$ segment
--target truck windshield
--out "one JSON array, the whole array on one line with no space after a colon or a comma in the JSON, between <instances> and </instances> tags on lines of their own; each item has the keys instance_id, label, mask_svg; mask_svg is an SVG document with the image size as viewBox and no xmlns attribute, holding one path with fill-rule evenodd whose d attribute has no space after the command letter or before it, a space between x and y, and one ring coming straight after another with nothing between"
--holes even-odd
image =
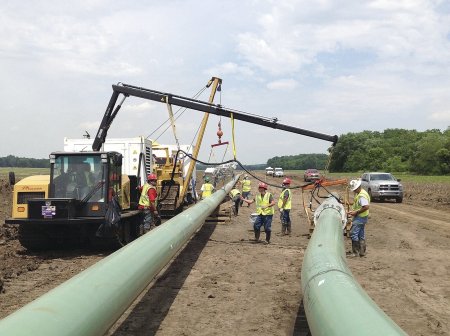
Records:
<instances>
[{"instance_id":1,"label":"truck windshield","mask_svg":"<svg viewBox=\"0 0 450 336\"><path fill-rule=\"evenodd\" d=\"M395 181L395 179L391 174L385 173L383 174L374 174L371 176L371 180L376 181Z\"/></svg>"},{"instance_id":2,"label":"truck windshield","mask_svg":"<svg viewBox=\"0 0 450 336\"><path fill-rule=\"evenodd\" d=\"M103 195L104 184L102 184L103 176L103 167L100 156L84 155L60 155L55 158L55 163L52 164L53 179L52 182L54 186L54 198L73 198L81 200L87 196L92 191L96 190L87 202L97 202L102 201Z\"/></svg>"}]
</instances>

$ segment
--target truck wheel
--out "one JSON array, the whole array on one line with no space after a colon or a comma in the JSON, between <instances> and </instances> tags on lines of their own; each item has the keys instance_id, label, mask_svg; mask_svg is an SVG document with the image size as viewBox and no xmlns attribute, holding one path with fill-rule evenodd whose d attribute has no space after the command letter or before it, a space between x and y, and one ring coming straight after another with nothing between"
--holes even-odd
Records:
<instances>
[{"instance_id":1,"label":"truck wheel","mask_svg":"<svg viewBox=\"0 0 450 336\"><path fill-rule=\"evenodd\" d=\"M396 203L402 203L403 199L402 197L399 197L395 199L396 201Z\"/></svg>"}]
</instances>

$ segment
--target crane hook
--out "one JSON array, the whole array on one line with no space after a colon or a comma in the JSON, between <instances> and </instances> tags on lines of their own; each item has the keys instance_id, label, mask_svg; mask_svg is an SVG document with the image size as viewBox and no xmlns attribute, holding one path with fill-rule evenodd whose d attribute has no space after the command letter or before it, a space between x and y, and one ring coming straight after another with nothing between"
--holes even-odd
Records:
<instances>
[{"instance_id":1,"label":"crane hook","mask_svg":"<svg viewBox=\"0 0 450 336\"><path fill-rule=\"evenodd\" d=\"M221 128L221 121L219 121L218 126L218 130L216 134L217 134L218 138L218 144L221 144L222 143L221 140L222 135L223 137L223 132Z\"/></svg>"}]
</instances>

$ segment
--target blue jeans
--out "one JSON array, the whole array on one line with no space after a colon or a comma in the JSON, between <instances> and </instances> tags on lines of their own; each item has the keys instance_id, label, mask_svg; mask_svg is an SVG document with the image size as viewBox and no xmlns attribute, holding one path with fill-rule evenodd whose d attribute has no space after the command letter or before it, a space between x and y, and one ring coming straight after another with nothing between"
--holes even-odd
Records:
<instances>
[{"instance_id":1,"label":"blue jeans","mask_svg":"<svg viewBox=\"0 0 450 336\"><path fill-rule=\"evenodd\" d=\"M350 232L351 239L352 241L356 241L365 240L365 226L368 220L368 216L366 217L355 217L352 222L352 226Z\"/></svg>"},{"instance_id":2,"label":"blue jeans","mask_svg":"<svg viewBox=\"0 0 450 336\"><path fill-rule=\"evenodd\" d=\"M271 232L271 226L273 215L258 215L256 218L254 225L254 228L255 232L259 232L262 225L264 227L265 232Z\"/></svg>"},{"instance_id":3,"label":"blue jeans","mask_svg":"<svg viewBox=\"0 0 450 336\"><path fill-rule=\"evenodd\" d=\"M147 231L151 229L153 222L153 216L152 212L148 209L144 209L146 210L143 210L143 224L144 230L148 230Z\"/></svg>"},{"instance_id":4,"label":"blue jeans","mask_svg":"<svg viewBox=\"0 0 450 336\"><path fill-rule=\"evenodd\" d=\"M249 198L250 191L246 192L248 191L244 192L242 192L242 196L243 198L248 200ZM243 201L241 201L240 203L241 207L243 205Z\"/></svg>"},{"instance_id":5,"label":"blue jeans","mask_svg":"<svg viewBox=\"0 0 450 336\"><path fill-rule=\"evenodd\" d=\"M284 209L281 213L280 218L283 225L287 225L291 223L290 216L290 209Z\"/></svg>"}]
</instances>

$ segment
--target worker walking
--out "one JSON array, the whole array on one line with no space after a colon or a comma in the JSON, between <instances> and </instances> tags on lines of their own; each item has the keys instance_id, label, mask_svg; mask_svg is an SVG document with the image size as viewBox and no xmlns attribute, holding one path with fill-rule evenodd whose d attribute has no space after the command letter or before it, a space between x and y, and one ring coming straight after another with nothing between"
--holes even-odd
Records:
<instances>
[{"instance_id":1,"label":"worker walking","mask_svg":"<svg viewBox=\"0 0 450 336\"><path fill-rule=\"evenodd\" d=\"M257 216L254 223L254 227L255 241L259 243L260 234L260 230L261 226L264 226L266 237L266 241L269 245L271 236L271 225L273 217L275 201L271 193L267 191L268 187L266 183L261 182L258 186L258 190L259 192L256 196L254 200L249 201L244 199L244 202L251 204L256 202L256 210Z\"/></svg>"},{"instance_id":2,"label":"worker walking","mask_svg":"<svg viewBox=\"0 0 450 336\"><path fill-rule=\"evenodd\" d=\"M242 189L242 198L248 200L249 198L250 193L251 189L251 181L248 177L248 175L245 175L242 182L241 181ZM242 199L240 202L240 206L242 206L244 201Z\"/></svg>"},{"instance_id":3,"label":"worker walking","mask_svg":"<svg viewBox=\"0 0 450 336\"><path fill-rule=\"evenodd\" d=\"M366 252L365 227L368 221L369 211L370 197L368 193L361 187L361 179L351 180L348 187L355 193L352 208L352 210L348 212L348 216L353 217L352 222L350 233L351 238L352 242L352 251L351 256L355 257L359 256L361 257L365 256Z\"/></svg>"},{"instance_id":4,"label":"worker walking","mask_svg":"<svg viewBox=\"0 0 450 336\"><path fill-rule=\"evenodd\" d=\"M239 189L234 188L234 189L231 190L229 194L231 198L232 202L232 210L234 215L236 216L238 215L241 199L241 194Z\"/></svg>"},{"instance_id":5,"label":"worker walking","mask_svg":"<svg viewBox=\"0 0 450 336\"><path fill-rule=\"evenodd\" d=\"M158 201L157 188L156 190L157 181L157 177L154 173L147 175L147 182L142 188L141 195L139 201L138 209L143 210L143 228L145 233L155 226L156 221L160 219L157 206Z\"/></svg>"},{"instance_id":6,"label":"worker walking","mask_svg":"<svg viewBox=\"0 0 450 336\"><path fill-rule=\"evenodd\" d=\"M202 194L201 198L204 199L210 196L211 196L214 191L215 188L214 187L210 182L210 180L208 176L207 175L204 179L204 184L202 185L200 191L201 189Z\"/></svg>"},{"instance_id":7,"label":"worker walking","mask_svg":"<svg viewBox=\"0 0 450 336\"><path fill-rule=\"evenodd\" d=\"M292 201L292 193L290 189L291 179L285 178L282 183L283 189L279 197L278 202L278 207L280 212L281 226L282 224L281 233L283 235L291 235L291 224L290 213Z\"/></svg>"}]
</instances>

